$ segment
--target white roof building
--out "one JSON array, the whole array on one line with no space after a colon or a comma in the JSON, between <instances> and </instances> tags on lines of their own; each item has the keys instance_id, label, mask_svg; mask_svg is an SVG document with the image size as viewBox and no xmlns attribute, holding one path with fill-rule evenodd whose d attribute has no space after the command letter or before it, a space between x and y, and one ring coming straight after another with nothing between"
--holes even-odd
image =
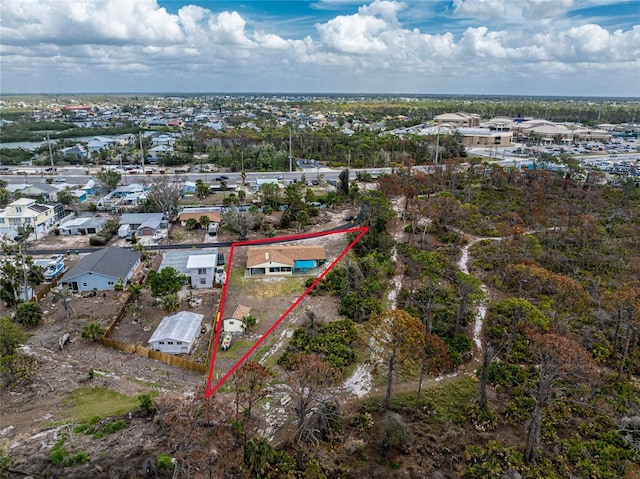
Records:
<instances>
[{"instance_id":1,"label":"white roof building","mask_svg":"<svg viewBox=\"0 0 640 479\"><path fill-rule=\"evenodd\" d=\"M151 348L155 350L171 354L189 354L200 332L201 323L204 316L202 314L186 311L182 311L164 318L151 336L148 342Z\"/></svg>"}]
</instances>

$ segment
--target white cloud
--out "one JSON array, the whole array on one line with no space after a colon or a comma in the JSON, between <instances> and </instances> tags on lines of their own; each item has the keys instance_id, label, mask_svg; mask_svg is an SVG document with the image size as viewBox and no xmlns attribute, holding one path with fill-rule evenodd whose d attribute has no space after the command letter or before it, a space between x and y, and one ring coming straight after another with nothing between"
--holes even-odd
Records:
<instances>
[{"instance_id":1,"label":"white cloud","mask_svg":"<svg viewBox=\"0 0 640 479\"><path fill-rule=\"evenodd\" d=\"M596 21L575 22L565 15L574 3L570 0L453 0L453 18L466 28L456 35L430 23L430 11L425 8L421 16L425 26L406 28L399 19L417 5L413 0L361 2L329 0L321 2L321 8L352 6L351 14L337 15L319 24L302 39L290 39L264 25L254 31L252 19L234 11L216 11L188 4L174 15L159 7L155 0L5 0L0 3L0 52L2 56L2 91L16 91L40 83L39 92L57 85L80 85L83 80L116 91L148 91L150 82L164 82L161 89L226 89L280 90L289 87L299 92L313 88L325 91L370 88L380 91L436 91L470 87L469 79L474 78L474 88L496 94L495 88L505 88L510 78L517 78L510 88L515 91L525 85L549 88L549 94L562 94L554 89L574 82L588 88L588 75L599 75L593 84L610 86L610 95L637 93L637 76L640 53L640 25L628 30L610 31ZM588 0L589 5L608 0Z\"/></svg>"}]
</instances>

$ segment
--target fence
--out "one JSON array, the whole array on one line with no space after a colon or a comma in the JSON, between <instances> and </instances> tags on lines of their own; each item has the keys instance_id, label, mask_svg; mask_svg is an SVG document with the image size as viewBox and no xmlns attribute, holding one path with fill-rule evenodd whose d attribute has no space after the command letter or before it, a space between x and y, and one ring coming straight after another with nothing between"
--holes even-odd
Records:
<instances>
[{"instance_id":1,"label":"fence","mask_svg":"<svg viewBox=\"0 0 640 479\"><path fill-rule=\"evenodd\" d=\"M142 345L129 343L112 339L109 337L117 325L125 315L129 304L133 299L135 295L131 293L112 323L106 330L102 338L102 343L104 346L119 350L130 354L134 353L140 356L160 361L167 364L203 374L207 372L207 366L181 357L153 350Z\"/></svg>"}]
</instances>

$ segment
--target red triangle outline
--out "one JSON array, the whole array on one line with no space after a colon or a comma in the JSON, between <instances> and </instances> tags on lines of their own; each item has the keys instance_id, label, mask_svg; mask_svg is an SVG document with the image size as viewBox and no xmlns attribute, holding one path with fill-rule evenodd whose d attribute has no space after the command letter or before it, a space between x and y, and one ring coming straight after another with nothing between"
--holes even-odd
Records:
<instances>
[{"instance_id":1,"label":"red triangle outline","mask_svg":"<svg viewBox=\"0 0 640 479\"><path fill-rule=\"evenodd\" d=\"M205 391L205 398L207 399L216 392L258 347L262 343L308 294L368 231L369 227L352 228L294 235L275 238L266 238L255 240L232 242L229 256L227 278L224 285L219 308L215 320L215 338L210 363ZM360 232L356 237L316 279L291 305L257 341L215 385L211 388L212 379L221 330L221 314L224 309L235 247L266 243L270 244L310 238L326 236L334 234L346 234L354 232Z\"/></svg>"}]
</instances>

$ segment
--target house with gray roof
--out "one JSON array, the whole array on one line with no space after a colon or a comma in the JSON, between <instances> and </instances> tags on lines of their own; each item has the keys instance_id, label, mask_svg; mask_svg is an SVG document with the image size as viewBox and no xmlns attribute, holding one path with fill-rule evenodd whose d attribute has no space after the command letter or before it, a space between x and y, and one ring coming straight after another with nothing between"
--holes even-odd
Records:
<instances>
[{"instance_id":1,"label":"house with gray roof","mask_svg":"<svg viewBox=\"0 0 640 479\"><path fill-rule=\"evenodd\" d=\"M80 259L63 277L61 283L73 291L114 290L117 283L121 277L126 284L133 276L139 267L141 260L140 253L117 247L108 247L90 254Z\"/></svg>"},{"instance_id":2,"label":"house with gray roof","mask_svg":"<svg viewBox=\"0 0 640 479\"><path fill-rule=\"evenodd\" d=\"M191 350L200 332L203 315L187 311L181 311L173 315L164 317L148 341L151 349L164 352L170 354L188 354Z\"/></svg>"}]
</instances>

